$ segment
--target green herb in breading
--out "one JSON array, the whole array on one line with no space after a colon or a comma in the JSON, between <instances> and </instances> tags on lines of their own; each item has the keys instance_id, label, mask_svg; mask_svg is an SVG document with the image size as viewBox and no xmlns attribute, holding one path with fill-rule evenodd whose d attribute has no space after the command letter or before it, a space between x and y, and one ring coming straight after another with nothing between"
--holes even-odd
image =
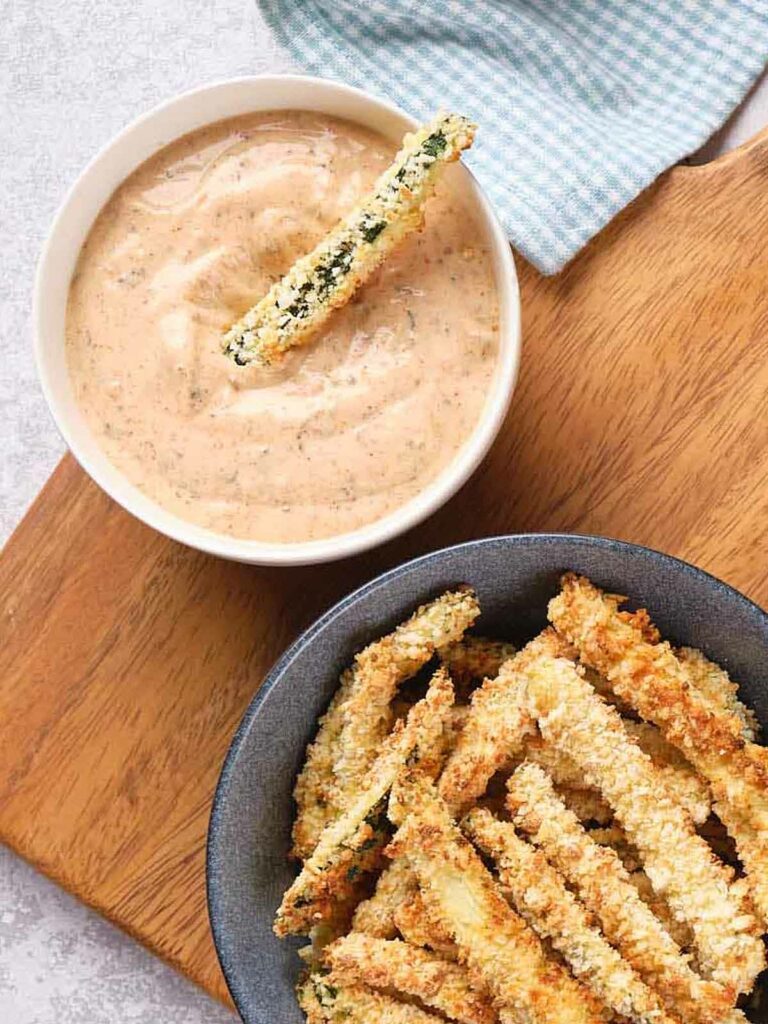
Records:
<instances>
[{"instance_id":1,"label":"green herb in breading","mask_svg":"<svg viewBox=\"0 0 768 1024\"><path fill-rule=\"evenodd\" d=\"M224 352L240 366L255 362L267 365L280 358L288 349L306 343L335 309L347 303L356 291L404 238L423 224L425 202L432 193L440 168L459 158L461 152L472 144L476 127L466 118L458 115L439 115L433 122L406 136L393 164L379 177L372 190L309 254L299 259L282 279L225 334L223 341Z\"/></svg>"}]
</instances>

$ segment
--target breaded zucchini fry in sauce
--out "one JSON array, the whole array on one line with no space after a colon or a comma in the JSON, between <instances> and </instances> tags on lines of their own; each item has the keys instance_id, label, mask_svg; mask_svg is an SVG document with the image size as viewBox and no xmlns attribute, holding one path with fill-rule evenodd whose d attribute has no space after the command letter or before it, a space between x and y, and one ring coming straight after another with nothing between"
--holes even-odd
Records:
<instances>
[{"instance_id":1,"label":"breaded zucchini fry in sauce","mask_svg":"<svg viewBox=\"0 0 768 1024\"><path fill-rule=\"evenodd\" d=\"M405 137L401 148L390 167L379 177L370 193L307 255L298 260L282 279L225 334L222 344L225 353L241 366L254 362L270 365L291 348L306 343L336 309L345 304L406 236L422 226L426 200L431 196L440 170L472 145L476 126L465 117L446 113Z\"/></svg>"}]
</instances>

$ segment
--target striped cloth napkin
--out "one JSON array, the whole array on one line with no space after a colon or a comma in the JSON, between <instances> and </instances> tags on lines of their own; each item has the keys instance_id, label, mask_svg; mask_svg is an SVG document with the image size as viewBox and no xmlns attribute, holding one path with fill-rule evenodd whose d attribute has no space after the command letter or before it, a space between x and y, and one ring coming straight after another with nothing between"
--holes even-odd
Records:
<instances>
[{"instance_id":1,"label":"striped cloth napkin","mask_svg":"<svg viewBox=\"0 0 768 1024\"><path fill-rule=\"evenodd\" d=\"M472 116L481 128L467 160L494 204L514 246L546 275L558 272L607 222L665 169L699 147L737 106L768 59L768 0L258 0L270 27L303 68L312 73L341 80L389 98L421 120L444 108Z\"/></svg>"}]
</instances>

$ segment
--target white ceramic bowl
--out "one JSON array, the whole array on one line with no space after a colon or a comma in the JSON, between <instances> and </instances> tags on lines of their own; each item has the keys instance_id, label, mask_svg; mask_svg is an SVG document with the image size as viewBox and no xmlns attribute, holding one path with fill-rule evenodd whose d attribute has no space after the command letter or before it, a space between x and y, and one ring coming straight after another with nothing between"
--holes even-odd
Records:
<instances>
[{"instance_id":1,"label":"white ceramic bowl","mask_svg":"<svg viewBox=\"0 0 768 1024\"><path fill-rule=\"evenodd\" d=\"M360 90L322 79L300 76L265 76L229 80L188 92L160 105L125 128L86 167L66 197L56 217L39 262L35 284L33 310L36 358L43 390L56 423L70 449L84 469L117 502L142 521L175 540L222 557L258 564L305 564L338 559L378 545L417 524L450 498L478 466L497 434L507 409L516 380L520 348L519 287L509 243L490 205L468 170L463 170L490 241L500 305L500 358L484 411L473 433L448 467L429 486L404 505L383 518L354 531L320 540L283 544L240 539L202 528L170 513L131 484L104 454L76 403L70 383L65 354L65 319L69 284L81 246L102 206L129 174L164 145L189 132L218 120L260 110L306 109L355 121L398 141L416 123L401 110Z\"/></svg>"}]
</instances>

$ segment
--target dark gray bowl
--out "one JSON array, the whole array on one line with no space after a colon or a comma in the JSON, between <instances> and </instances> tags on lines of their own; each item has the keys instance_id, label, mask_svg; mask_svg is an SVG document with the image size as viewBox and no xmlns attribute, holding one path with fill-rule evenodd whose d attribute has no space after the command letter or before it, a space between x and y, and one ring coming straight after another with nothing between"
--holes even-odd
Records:
<instances>
[{"instance_id":1,"label":"dark gray bowl","mask_svg":"<svg viewBox=\"0 0 768 1024\"><path fill-rule=\"evenodd\" d=\"M307 744L344 668L356 651L400 622L420 603L457 584L470 583L479 594L482 612L477 631L518 640L528 639L545 625L547 600L556 592L561 572L571 568L611 591L629 594L638 604L647 606L665 638L699 648L730 671L765 727L768 722L768 688L765 684L765 667L768 663L768 615L732 588L686 563L645 548L597 537L558 535L520 535L478 540L420 557L385 574L343 599L301 636L275 665L246 713L229 750L215 795L208 840L208 902L215 944L230 991L246 1024L303 1024L293 991L298 965L294 943L276 940L271 929L274 913L295 869L286 861L293 811L291 792Z\"/></svg>"}]
</instances>

